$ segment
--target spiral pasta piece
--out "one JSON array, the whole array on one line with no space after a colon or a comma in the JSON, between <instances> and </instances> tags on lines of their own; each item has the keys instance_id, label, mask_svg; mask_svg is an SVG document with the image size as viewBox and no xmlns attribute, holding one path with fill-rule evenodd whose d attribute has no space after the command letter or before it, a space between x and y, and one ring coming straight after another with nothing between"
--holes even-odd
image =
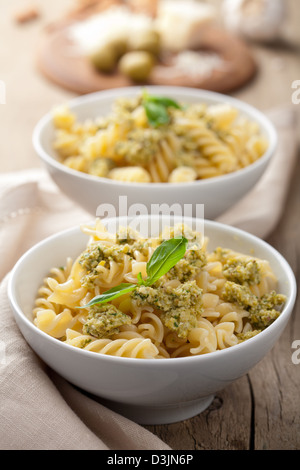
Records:
<instances>
[{"instance_id":1,"label":"spiral pasta piece","mask_svg":"<svg viewBox=\"0 0 300 470\"><path fill-rule=\"evenodd\" d=\"M217 348L217 339L214 327L208 320L202 319L198 324L196 328L190 332L190 334L188 338L192 346L190 350L192 354L196 355L197 354L201 354L215 351Z\"/></svg>"},{"instance_id":2,"label":"spiral pasta piece","mask_svg":"<svg viewBox=\"0 0 300 470\"><path fill-rule=\"evenodd\" d=\"M137 328L139 333L143 336L152 340L156 344L162 343L164 336L164 327L158 315L152 312L143 312L140 319L140 323Z\"/></svg>"},{"instance_id":3,"label":"spiral pasta piece","mask_svg":"<svg viewBox=\"0 0 300 470\"><path fill-rule=\"evenodd\" d=\"M159 354L159 352L155 345L148 339L142 338L140 337L128 339L127 338L111 340L109 339L101 339L95 340L87 335L81 335L73 331L68 331L67 334L66 344L68 344L89 351L95 352L100 354L131 358L146 359L151 359L156 358Z\"/></svg>"},{"instance_id":4,"label":"spiral pasta piece","mask_svg":"<svg viewBox=\"0 0 300 470\"><path fill-rule=\"evenodd\" d=\"M61 313L57 314L51 309L45 309L37 312L34 320L34 324L40 329L51 336L56 338L60 338L64 337L67 329L73 327L77 321L77 317L74 317L69 309L64 309Z\"/></svg>"},{"instance_id":5,"label":"spiral pasta piece","mask_svg":"<svg viewBox=\"0 0 300 470\"><path fill-rule=\"evenodd\" d=\"M237 344L238 342L237 336L234 334L235 326L233 322L224 322L215 326L215 327L218 349L222 350L233 346Z\"/></svg>"},{"instance_id":6,"label":"spiral pasta piece","mask_svg":"<svg viewBox=\"0 0 300 470\"><path fill-rule=\"evenodd\" d=\"M151 180L149 173L144 169L139 167L119 167L121 168L116 168L110 171L108 175L108 178L118 181L123 182L146 183L149 183Z\"/></svg>"}]
</instances>

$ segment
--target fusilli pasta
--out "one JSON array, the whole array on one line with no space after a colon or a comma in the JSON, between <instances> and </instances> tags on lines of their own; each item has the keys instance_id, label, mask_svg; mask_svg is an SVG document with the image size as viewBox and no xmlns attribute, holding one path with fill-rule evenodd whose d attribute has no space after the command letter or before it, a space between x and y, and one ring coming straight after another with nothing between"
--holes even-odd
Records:
<instances>
[{"instance_id":1,"label":"fusilli pasta","mask_svg":"<svg viewBox=\"0 0 300 470\"><path fill-rule=\"evenodd\" d=\"M34 324L47 334L69 345L102 354L133 358L156 359L177 358L205 354L231 347L256 335L269 326L280 314L280 308L285 302L285 297L275 292L277 281L267 261L219 247L210 253L207 248L208 240L189 228L180 226L164 230L158 238L146 239L130 229L121 228L113 235L106 230L99 219L93 226L85 226L81 229L90 237L87 246L74 262L68 257L65 267L53 268L38 291L35 306L33 310ZM151 286L137 284L139 272L145 277L147 264L156 249L162 242L167 232L174 237L182 228L191 236L184 257L166 274ZM96 296L124 282L136 284L136 290L120 296L103 305L85 306Z\"/></svg>"},{"instance_id":2,"label":"fusilli pasta","mask_svg":"<svg viewBox=\"0 0 300 470\"><path fill-rule=\"evenodd\" d=\"M170 122L153 129L148 121L145 109L142 104L142 97L116 100L112 112L106 117L79 123L76 117L66 106L60 106L53 111L53 122L55 129L55 135L53 146L63 163L70 168L93 175L123 182L150 183L182 183L215 177L234 172L252 164L263 156L268 146L268 142L261 132L258 124L241 115L238 110L226 104L213 105L197 104L184 105L179 109L169 108Z\"/></svg>"}]
</instances>

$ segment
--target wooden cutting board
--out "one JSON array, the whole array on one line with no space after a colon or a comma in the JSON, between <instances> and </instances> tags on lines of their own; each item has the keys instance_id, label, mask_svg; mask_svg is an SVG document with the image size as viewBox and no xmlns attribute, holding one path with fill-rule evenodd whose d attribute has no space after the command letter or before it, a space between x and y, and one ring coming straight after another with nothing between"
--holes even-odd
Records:
<instances>
[{"instance_id":1,"label":"wooden cutting board","mask_svg":"<svg viewBox=\"0 0 300 470\"><path fill-rule=\"evenodd\" d=\"M110 74L104 74L95 70L86 57L79 54L70 40L68 33L68 27L75 22L96 12L89 11L82 14L74 14L47 29L42 38L37 55L37 64L41 73L54 83L70 91L80 94L85 94L103 90L130 86L138 84L123 76L117 71ZM156 85L194 87L224 93L228 93L241 87L250 81L256 73L257 66L250 48L245 42L222 29L213 27L206 30L201 39L202 46L201 51L216 53L222 60L222 67L213 70L211 74L197 76L187 73L179 75L177 71L173 73L172 66L160 63L154 69L149 80L145 85Z\"/></svg>"}]
</instances>

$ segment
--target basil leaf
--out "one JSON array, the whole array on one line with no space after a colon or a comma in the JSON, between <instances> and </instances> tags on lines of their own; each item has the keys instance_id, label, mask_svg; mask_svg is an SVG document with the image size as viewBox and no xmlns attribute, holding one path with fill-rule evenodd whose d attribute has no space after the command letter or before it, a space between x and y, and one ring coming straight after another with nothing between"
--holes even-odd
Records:
<instances>
[{"instance_id":1,"label":"basil leaf","mask_svg":"<svg viewBox=\"0 0 300 470\"><path fill-rule=\"evenodd\" d=\"M125 294L134 290L137 286L137 284L135 284L123 283L109 290L104 292L104 293L93 298L89 303L84 306L78 308L85 308L90 307L96 304L101 304L109 302Z\"/></svg>"},{"instance_id":2,"label":"basil leaf","mask_svg":"<svg viewBox=\"0 0 300 470\"><path fill-rule=\"evenodd\" d=\"M146 100L163 106L167 108L170 107L176 108L177 109L181 109L181 106L174 100L170 98L166 97L155 96L151 95L147 95Z\"/></svg>"},{"instance_id":3,"label":"basil leaf","mask_svg":"<svg viewBox=\"0 0 300 470\"><path fill-rule=\"evenodd\" d=\"M146 267L148 277L146 281L146 285L149 286L153 284L160 278L165 274L182 259L185 254L187 248L188 242L187 238L181 237L183 238L175 238L168 240L164 241L154 252Z\"/></svg>"},{"instance_id":4,"label":"basil leaf","mask_svg":"<svg viewBox=\"0 0 300 470\"><path fill-rule=\"evenodd\" d=\"M78 308L81 309L90 307L97 304L101 304L109 302L127 293L131 292L141 285L150 286L153 284L171 269L185 254L188 244L188 240L183 237L179 238L175 238L166 240L155 250L146 266L147 275L147 279L143 280L141 272L137 275L138 284L123 283L95 297L86 305Z\"/></svg>"},{"instance_id":5,"label":"basil leaf","mask_svg":"<svg viewBox=\"0 0 300 470\"><path fill-rule=\"evenodd\" d=\"M149 122L152 127L157 127L161 125L166 124L170 121L170 119L169 115L165 106L152 102L148 101L144 101L144 106L147 118Z\"/></svg>"},{"instance_id":6,"label":"basil leaf","mask_svg":"<svg viewBox=\"0 0 300 470\"><path fill-rule=\"evenodd\" d=\"M138 273L137 278L139 286L140 285L145 285L145 281L144 281L141 273L142 272Z\"/></svg>"},{"instance_id":7,"label":"basil leaf","mask_svg":"<svg viewBox=\"0 0 300 470\"><path fill-rule=\"evenodd\" d=\"M168 108L171 107L178 109L181 109L181 107L177 102L170 98L151 95L148 94L146 90L143 93L143 105L149 122L152 127L157 127L161 125L169 123L170 117L168 112Z\"/></svg>"}]
</instances>

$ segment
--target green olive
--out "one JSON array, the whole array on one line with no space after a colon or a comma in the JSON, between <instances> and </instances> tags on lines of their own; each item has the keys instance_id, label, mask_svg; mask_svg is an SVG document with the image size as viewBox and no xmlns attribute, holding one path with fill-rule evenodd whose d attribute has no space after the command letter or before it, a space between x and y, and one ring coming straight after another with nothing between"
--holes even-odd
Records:
<instances>
[{"instance_id":1,"label":"green olive","mask_svg":"<svg viewBox=\"0 0 300 470\"><path fill-rule=\"evenodd\" d=\"M128 48L128 42L126 38L122 35L118 36L119 35L115 35L115 36L110 38L106 44L106 46L114 50L118 60L122 55L124 55L125 54Z\"/></svg>"},{"instance_id":2,"label":"green olive","mask_svg":"<svg viewBox=\"0 0 300 470\"><path fill-rule=\"evenodd\" d=\"M129 78L135 81L141 82L146 81L149 77L152 70L154 66L155 62L153 55L147 52L143 51L133 51L127 53L120 59L119 66L120 72Z\"/></svg>"},{"instance_id":3,"label":"green olive","mask_svg":"<svg viewBox=\"0 0 300 470\"><path fill-rule=\"evenodd\" d=\"M159 54L161 45L160 42L160 37L159 33L154 30L143 30L145 31L136 32L130 39L130 49L134 51L145 51L153 54L157 56Z\"/></svg>"},{"instance_id":4,"label":"green olive","mask_svg":"<svg viewBox=\"0 0 300 470\"><path fill-rule=\"evenodd\" d=\"M115 49L108 45L106 45L94 51L90 56L90 60L94 67L98 70L102 72L107 73L112 72L115 67L117 63L118 58Z\"/></svg>"}]
</instances>

